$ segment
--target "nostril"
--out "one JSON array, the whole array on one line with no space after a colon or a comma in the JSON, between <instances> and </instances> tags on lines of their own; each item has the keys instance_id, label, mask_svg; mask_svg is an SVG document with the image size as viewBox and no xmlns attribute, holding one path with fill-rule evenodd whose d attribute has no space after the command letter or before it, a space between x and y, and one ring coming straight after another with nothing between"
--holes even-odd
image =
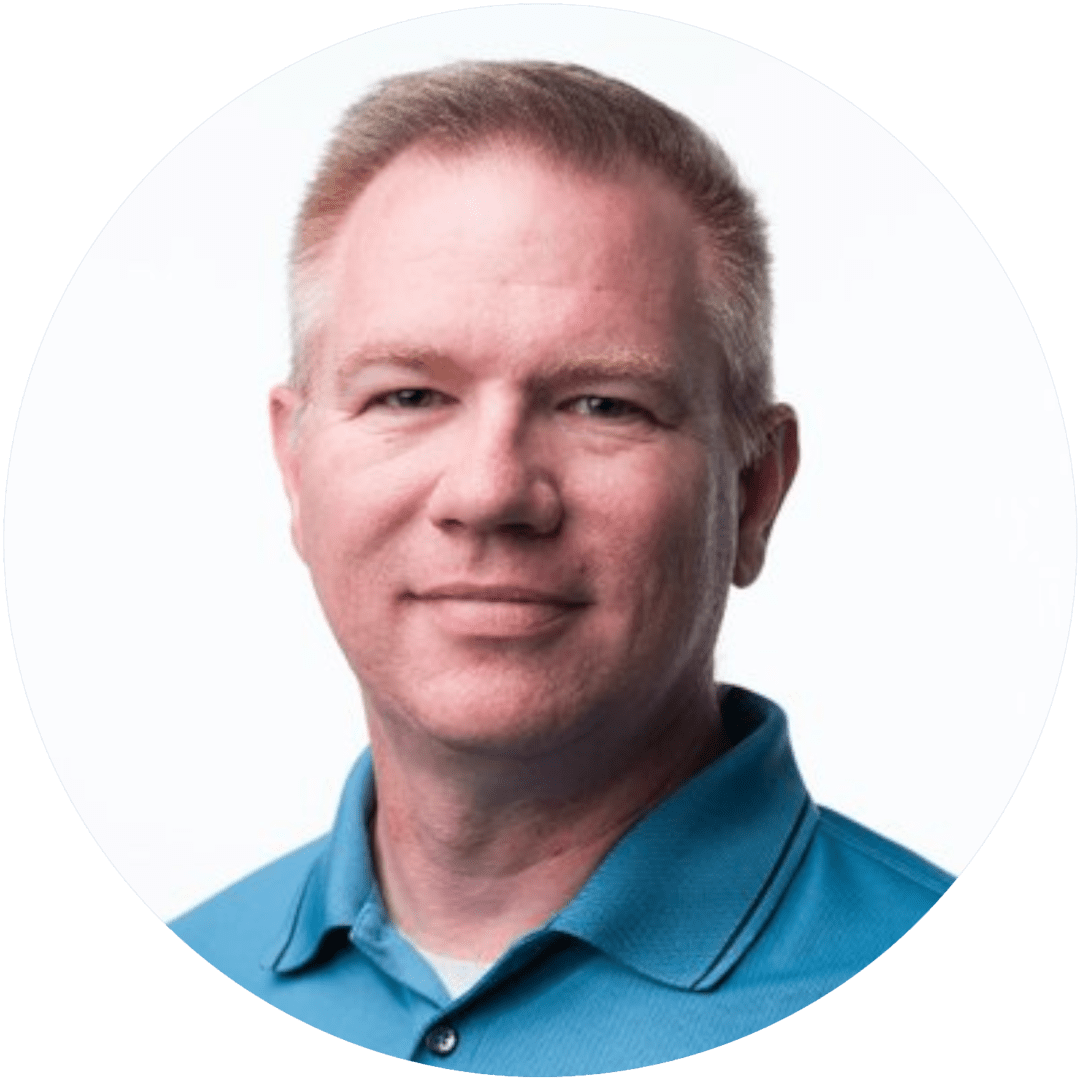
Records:
<instances>
[{"instance_id":1,"label":"nostril","mask_svg":"<svg viewBox=\"0 0 1080 1080\"><path fill-rule=\"evenodd\" d=\"M525 539L535 537L550 537L559 531L559 525L548 529L539 528L535 525L526 522L506 524L503 530L507 534Z\"/></svg>"},{"instance_id":2,"label":"nostril","mask_svg":"<svg viewBox=\"0 0 1080 1080\"><path fill-rule=\"evenodd\" d=\"M474 455L468 460L459 462L444 471L430 496L429 509L430 519L444 531L469 531L525 538L552 535L560 528L563 515L562 501L555 478L533 464L502 454L498 460L484 459Z\"/></svg>"}]
</instances>

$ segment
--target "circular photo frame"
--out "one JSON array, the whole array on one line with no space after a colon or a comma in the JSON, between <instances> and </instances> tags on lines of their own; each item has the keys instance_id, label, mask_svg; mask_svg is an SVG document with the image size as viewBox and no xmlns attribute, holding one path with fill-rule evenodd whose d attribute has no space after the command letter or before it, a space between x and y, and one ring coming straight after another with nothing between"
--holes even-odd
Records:
<instances>
[{"instance_id":1,"label":"circular photo frame","mask_svg":"<svg viewBox=\"0 0 1080 1080\"><path fill-rule=\"evenodd\" d=\"M975 227L928 171L864 113L805 75L744 45L675 22L605 9L518 6L447 13L380 29L325 50L264 81L207 120L154 169L110 221L73 278L38 355L23 404L11 460L4 531L9 610L24 686L51 759L86 826L133 889L165 920L328 829L344 778L365 741L358 695L288 542L288 521L265 425L265 391L287 372L285 263L296 206L340 112L384 76L459 59L533 58L577 62L633 83L690 116L720 140L761 202L774 252L778 396L796 405L803 427L803 468L778 526L764 578L730 605L718 650L718 676L765 692L788 710L796 753L812 795L957 874L980 846L1017 785L1050 708L1068 632L1075 561L1075 519L1067 444L1052 383L1033 331L1011 285Z\"/></svg>"}]
</instances>

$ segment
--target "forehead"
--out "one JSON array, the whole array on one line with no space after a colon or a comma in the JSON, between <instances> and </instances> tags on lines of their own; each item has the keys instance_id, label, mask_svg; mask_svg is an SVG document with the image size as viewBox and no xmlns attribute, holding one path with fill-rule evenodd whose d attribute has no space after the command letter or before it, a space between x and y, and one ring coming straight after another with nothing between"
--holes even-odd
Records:
<instances>
[{"instance_id":1,"label":"forehead","mask_svg":"<svg viewBox=\"0 0 1080 1080\"><path fill-rule=\"evenodd\" d=\"M665 353L699 327L697 297L703 240L690 208L657 173L630 165L613 176L594 176L525 148L500 146L450 156L417 146L403 153L379 173L348 210L327 255L328 301L324 361L331 366L358 349L383 345L399 349L496 350L505 362L538 349Z\"/></svg>"}]
</instances>

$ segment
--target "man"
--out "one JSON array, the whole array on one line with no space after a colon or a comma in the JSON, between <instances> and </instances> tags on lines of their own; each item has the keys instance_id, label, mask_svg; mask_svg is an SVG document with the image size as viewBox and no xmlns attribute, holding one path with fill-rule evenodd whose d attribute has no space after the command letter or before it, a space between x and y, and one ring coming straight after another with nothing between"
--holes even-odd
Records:
<instances>
[{"instance_id":1,"label":"man","mask_svg":"<svg viewBox=\"0 0 1080 1080\"><path fill-rule=\"evenodd\" d=\"M580 1074L641 1066L709 1049L773 1022L834 988L899 938L948 887L948 876L883 838L811 803L791 755L783 712L761 696L713 683L712 657L729 587L753 582L799 457L794 413L771 400L768 261L763 224L722 151L686 119L630 87L578 67L534 64L467 64L391 80L347 113L300 215L293 265L295 352L292 379L270 395L275 446L292 512L293 539L363 694L371 745L349 779L332 834L258 872L175 923L176 932L223 971L273 1004L331 1033L386 1053L468 1071L526 1075Z\"/></svg>"}]
</instances>

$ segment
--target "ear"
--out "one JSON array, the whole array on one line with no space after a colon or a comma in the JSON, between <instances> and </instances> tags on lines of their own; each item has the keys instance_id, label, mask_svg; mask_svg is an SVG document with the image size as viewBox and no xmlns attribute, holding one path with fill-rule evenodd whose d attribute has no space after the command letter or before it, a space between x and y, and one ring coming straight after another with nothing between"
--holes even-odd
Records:
<instances>
[{"instance_id":1,"label":"ear","mask_svg":"<svg viewBox=\"0 0 1080 1080\"><path fill-rule=\"evenodd\" d=\"M301 559L305 559L301 525L300 502L300 456L299 449L300 433L299 428L302 411L306 403L301 393L288 385L274 387L270 394L269 403L271 429L275 454L290 507L292 541Z\"/></svg>"},{"instance_id":2,"label":"ear","mask_svg":"<svg viewBox=\"0 0 1080 1080\"><path fill-rule=\"evenodd\" d=\"M798 429L796 415L789 405L775 405L768 413L763 451L741 470L739 478L739 512L738 543L733 578L734 585L745 587L757 578L763 566L767 544L772 526L797 470L799 459Z\"/></svg>"}]
</instances>

